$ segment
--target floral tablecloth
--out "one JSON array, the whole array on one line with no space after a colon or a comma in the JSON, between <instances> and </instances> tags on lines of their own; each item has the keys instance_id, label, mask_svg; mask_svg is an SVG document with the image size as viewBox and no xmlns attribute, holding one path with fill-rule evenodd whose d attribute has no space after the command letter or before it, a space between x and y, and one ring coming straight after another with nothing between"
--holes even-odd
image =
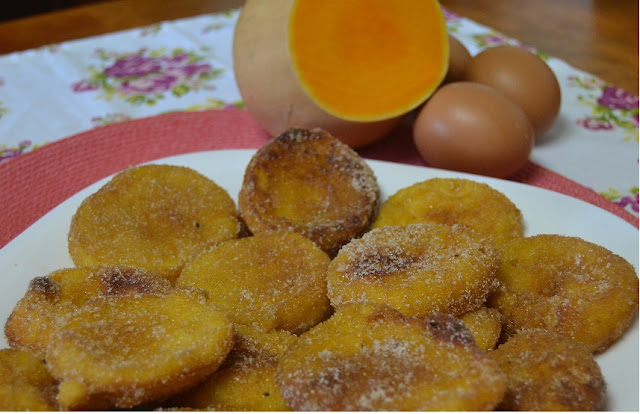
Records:
<instances>
[{"instance_id":1,"label":"floral tablecloth","mask_svg":"<svg viewBox=\"0 0 640 414\"><path fill-rule=\"evenodd\" d=\"M105 125L172 112L242 107L242 101L234 80L231 49L234 26L240 11L234 10L225 13L211 14L161 23L151 26L58 44L0 56L0 163L8 162L24 153L77 133ZM530 48L546 61L558 77L562 92L561 113L554 127L536 142L531 161L593 190L638 217L638 96L570 66L561 60L505 36L489 28L445 10L449 30L474 54L487 47L508 43ZM393 161L415 163L415 153L411 160L400 154Z\"/></svg>"}]
</instances>

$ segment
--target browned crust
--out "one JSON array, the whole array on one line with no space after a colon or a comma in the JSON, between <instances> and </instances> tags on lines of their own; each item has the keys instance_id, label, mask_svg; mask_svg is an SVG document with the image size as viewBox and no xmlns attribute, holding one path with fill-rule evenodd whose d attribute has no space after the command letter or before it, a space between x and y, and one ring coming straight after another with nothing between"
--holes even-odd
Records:
<instances>
[{"instance_id":1,"label":"browned crust","mask_svg":"<svg viewBox=\"0 0 640 414\"><path fill-rule=\"evenodd\" d=\"M249 229L254 234L279 231L292 231L300 233L314 241L327 253L334 254L341 246L367 229L376 211L379 194L377 180L372 170L357 153L324 130L317 128L312 129L292 128L275 138L258 150L246 168L243 184L239 196L239 205L241 216ZM311 189L317 200L306 199L300 207L305 211L294 218L283 215L277 211L290 201L273 189L277 187L293 192Z\"/></svg>"}]
</instances>

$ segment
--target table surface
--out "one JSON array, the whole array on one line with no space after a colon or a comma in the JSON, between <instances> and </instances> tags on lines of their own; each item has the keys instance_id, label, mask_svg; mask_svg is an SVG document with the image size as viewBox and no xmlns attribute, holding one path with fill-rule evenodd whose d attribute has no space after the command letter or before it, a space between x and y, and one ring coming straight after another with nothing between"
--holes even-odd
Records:
<instances>
[{"instance_id":1,"label":"table surface","mask_svg":"<svg viewBox=\"0 0 640 414\"><path fill-rule=\"evenodd\" d=\"M551 55L562 59L577 68L593 74L630 92L638 93L638 2L634 0L473 0L442 0L441 4L449 10L491 27ZM11 21L0 24L0 54L26 49L63 41L148 25L161 21L220 11L241 5L242 0L164 0L161 7L156 0L115 0Z\"/></svg>"}]
</instances>

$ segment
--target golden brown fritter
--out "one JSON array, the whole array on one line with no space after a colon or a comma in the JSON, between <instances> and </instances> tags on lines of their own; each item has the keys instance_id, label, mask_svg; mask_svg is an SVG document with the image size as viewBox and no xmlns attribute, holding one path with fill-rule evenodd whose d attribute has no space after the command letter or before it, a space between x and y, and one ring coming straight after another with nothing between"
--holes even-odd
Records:
<instances>
[{"instance_id":1,"label":"golden brown fritter","mask_svg":"<svg viewBox=\"0 0 640 414\"><path fill-rule=\"evenodd\" d=\"M129 168L117 174L104 186L84 200L73 217L68 237L70 254L76 266L99 265L124 265L142 268L165 277L173 281L179 274L185 263L207 247L238 236L240 227L235 204L226 191L211 180L190 168L166 165L144 165Z\"/></svg>"},{"instance_id":2,"label":"golden brown fritter","mask_svg":"<svg viewBox=\"0 0 640 414\"><path fill-rule=\"evenodd\" d=\"M585 346L556 333L539 329L519 332L491 353L508 377L508 388L504 399L498 408L502 410L519 411L577 411L602 410L605 399L605 383L599 367L590 352Z\"/></svg>"},{"instance_id":3,"label":"golden brown fritter","mask_svg":"<svg viewBox=\"0 0 640 414\"><path fill-rule=\"evenodd\" d=\"M274 379L275 372L281 355L296 339L295 335L285 331L262 332L243 325L236 325L237 335L234 347L221 367L212 375L195 387L182 393L171 400L169 405L179 407L187 407L191 409L206 409L218 411L288 411L289 409L282 397Z\"/></svg>"},{"instance_id":4,"label":"golden brown fritter","mask_svg":"<svg viewBox=\"0 0 640 414\"><path fill-rule=\"evenodd\" d=\"M167 292L171 287L170 282L163 278L151 274L143 270L129 267L106 266L67 268L55 271L46 276L34 278L30 283L26 293L14 308L5 325L5 334L10 345L28 349L43 357L51 335L56 330L63 320L88 301L100 296L116 296L131 293Z\"/></svg>"},{"instance_id":5,"label":"golden brown fritter","mask_svg":"<svg viewBox=\"0 0 640 414\"><path fill-rule=\"evenodd\" d=\"M369 226L377 207L379 189L374 173L364 160L353 150L323 130L294 128L286 131L260 148L252 158L246 169L238 203L242 218L253 235L281 231L298 232L318 244L326 252L332 256L342 245L360 234Z\"/></svg>"},{"instance_id":6,"label":"golden brown fritter","mask_svg":"<svg viewBox=\"0 0 640 414\"><path fill-rule=\"evenodd\" d=\"M498 309L505 318L504 332L508 337L525 328L543 328L557 332L586 345L592 352L600 352L620 338L634 320L638 310L638 278L632 265L623 258L596 244L574 237L547 234L534 236L514 241L504 249L498 274L500 286L490 298L489 305Z\"/></svg>"},{"instance_id":7,"label":"golden brown fritter","mask_svg":"<svg viewBox=\"0 0 640 414\"><path fill-rule=\"evenodd\" d=\"M456 178L433 178L404 188L392 195L381 205L379 213L372 227L375 228L387 225L404 225L421 222L427 222L447 224L461 224L471 228L481 234L492 238L499 249L507 243L523 236L524 227L522 213L505 195L486 184L466 179Z\"/></svg>"},{"instance_id":8,"label":"golden brown fritter","mask_svg":"<svg viewBox=\"0 0 640 414\"><path fill-rule=\"evenodd\" d=\"M52 411L57 410L56 398L57 384L53 377L49 374L43 361L34 354L28 351L9 348L0 350L0 411Z\"/></svg>"},{"instance_id":9,"label":"golden brown fritter","mask_svg":"<svg viewBox=\"0 0 640 414\"><path fill-rule=\"evenodd\" d=\"M334 309L352 303L376 303L391 306L408 316L425 316L433 312L441 312L459 315L479 307L494 287L499 257L492 241L463 226L428 223L418 223L405 226L385 226L370 231L346 245L332 261L327 272L328 294Z\"/></svg>"},{"instance_id":10,"label":"golden brown fritter","mask_svg":"<svg viewBox=\"0 0 640 414\"><path fill-rule=\"evenodd\" d=\"M330 261L329 256L310 240L297 233L271 233L228 241L208 250L186 265L177 282L177 286L192 286L206 290L210 295L212 301L236 323L250 325L265 331L279 329L297 333L305 331L328 317L332 311L326 293L325 274Z\"/></svg>"},{"instance_id":11,"label":"golden brown fritter","mask_svg":"<svg viewBox=\"0 0 640 414\"><path fill-rule=\"evenodd\" d=\"M388 307L371 305L351 305L336 312L331 318L302 335L281 357L276 374L276 381L286 402L295 410L335 411L340 410L383 410L387 411L414 410L492 410L503 397L506 386L506 378L494 360L476 346L470 333L458 319L446 314L434 314L425 318L407 317Z\"/></svg>"},{"instance_id":12,"label":"golden brown fritter","mask_svg":"<svg viewBox=\"0 0 640 414\"><path fill-rule=\"evenodd\" d=\"M61 408L66 410L79 409L85 410L119 408L131 408L140 404L166 398L194 385L213 373L220 365L233 346L234 338L234 327L225 315L214 308L203 291L194 289L179 289L164 293L138 293L112 297L99 297L89 302L70 315L52 335L46 354L46 360L51 373L60 382L58 400Z\"/></svg>"}]
</instances>

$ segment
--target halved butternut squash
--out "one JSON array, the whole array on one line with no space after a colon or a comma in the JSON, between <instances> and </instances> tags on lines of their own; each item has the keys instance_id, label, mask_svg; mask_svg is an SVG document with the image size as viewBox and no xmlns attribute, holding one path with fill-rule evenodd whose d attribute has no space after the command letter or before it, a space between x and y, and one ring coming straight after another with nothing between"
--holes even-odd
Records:
<instances>
[{"instance_id":1,"label":"halved butternut squash","mask_svg":"<svg viewBox=\"0 0 640 414\"><path fill-rule=\"evenodd\" d=\"M429 97L441 83L447 73L449 48L445 21L438 0L342 0L338 1L294 0L289 19L288 40L293 70L302 87L320 107L339 118L356 121L372 121L386 119L406 113L419 105Z\"/></svg>"},{"instance_id":2,"label":"halved butternut squash","mask_svg":"<svg viewBox=\"0 0 640 414\"><path fill-rule=\"evenodd\" d=\"M424 101L440 84L448 68L448 43L444 17L436 0L309 0L246 0L235 28L233 44L234 75L246 108L271 135L276 136L291 127L322 128L352 147L363 147L383 137L402 121L403 115Z\"/></svg>"}]
</instances>

